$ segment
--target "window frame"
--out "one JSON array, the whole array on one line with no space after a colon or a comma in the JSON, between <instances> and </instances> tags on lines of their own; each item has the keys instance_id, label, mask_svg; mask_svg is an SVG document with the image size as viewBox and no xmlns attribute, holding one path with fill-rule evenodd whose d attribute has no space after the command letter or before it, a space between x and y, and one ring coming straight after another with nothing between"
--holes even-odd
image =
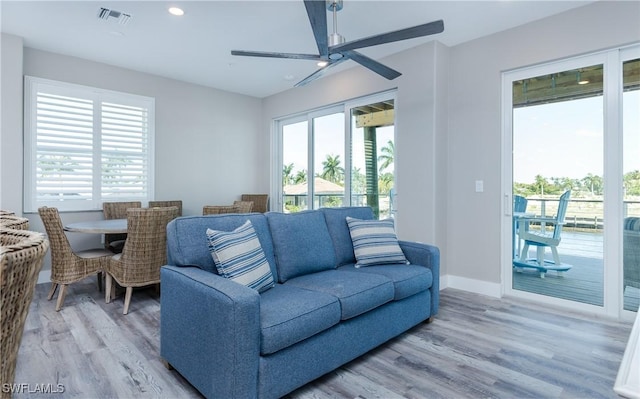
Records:
<instances>
[{"instance_id":1,"label":"window frame","mask_svg":"<svg viewBox=\"0 0 640 399\"><path fill-rule=\"evenodd\" d=\"M144 202L152 198L154 191L155 169L154 152L155 144L155 98L122 92L25 75L24 84L24 172L23 182L24 186L23 200L25 213L34 213L42 206L56 207L62 212L90 211L102 209L102 203L106 201L125 201L138 200ZM48 200L38 199L37 175L37 161L38 157L37 140L37 126L38 92L54 95L60 95L84 99L93 101L93 112L92 116L93 130L92 170L91 199L77 200L64 199ZM110 197L103 197L102 188L102 154L101 141L103 128L101 119L102 115L101 106L105 103L116 104L122 106L132 106L146 109L147 114L146 135L146 155L142 157L146 163L146 183L142 195L137 195Z\"/></svg>"},{"instance_id":2,"label":"window frame","mask_svg":"<svg viewBox=\"0 0 640 399\"><path fill-rule=\"evenodd\" d=\"M386 100L393 100L397 107L397 89L393 89L315 108L309 110L272 119L271 161L271 170L272 174L271 185L272 210L283 212L284 211L282 177L283 153L283 127L287 125L307 121L308 171L313 171L312 165L314 164L313 153L314 148L313 123L314 118L325 116L334 113L342 112L344 116L344 135L345 171L351 171L352 139L351 110L357 107ZM351 182L351 173L347 172L345 176L345 192L343 202L343 207L351 206L352 201ZM311 205L308 210L313 209L313 200L314 190L312 178L307 195L307 203ZM396 125L394 129L394 142L397 141L398 130Z\"/></svg>"}]
</instances>

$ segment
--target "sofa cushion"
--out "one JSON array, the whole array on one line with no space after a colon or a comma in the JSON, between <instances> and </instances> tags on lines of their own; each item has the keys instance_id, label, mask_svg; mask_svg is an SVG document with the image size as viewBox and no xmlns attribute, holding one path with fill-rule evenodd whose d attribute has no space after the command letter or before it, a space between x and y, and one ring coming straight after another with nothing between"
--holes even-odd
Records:
<instances>
[{"instance_id":1,"label":"sofa cushion","mask_svg":"<svg viewBox=\"0 0 640 399\"><path fill-rule=\"evenodd\" d=\"M294 286L310 290L327 293L339 299L341 307L341 319L344 320L352 318L393 300L394 296L394 287L392 281L384 276L371 273L367 274L341 270L329 270L301 276L288 280L286 285Z\"/></svg>"},{"instance_id":2,"label":"sofa cushion","mask_svg":"<svg viewBox=\"0 0 640 399\"><path fill-rule=\"evenodd\" d=\"M323 214L318 211L305 211L291 214L271 212L266 214L273 241L274 250L278 272L279 281L284 282L293 277L324 270L335 269L336 265L335 253Z\"/></svg>"},{"instance_id":3,"label":"sofa cushion","mask_svg":"<svg viewBox=\"0 0 640 399\"><path fill-rule=\"evenodd\" d=\"M278 284L261 296L260 303L261 344L261 354L265 355L279 351L329 328L340 322L340 304L334 296L321 292L302 289L294 286Z\"/></svg>"},{"instance_id":4,"label":"sofa cushion","mask_svg":"<svg viewBox=\"0 0 640 399\"><path fill-rule=\"evenodd\" d=\"M231 232L208 229L206 233L209 241L209 248L219 275L254 289L261 293L274 286L274 280L270 268L251 222L247 220L244 224Z\"/></svg>"},{"instance_id":5,"label":"sofa cushion","mask_svg":"<svg viewBox=\"0 0 640 399\"><path fill-rule=\"evenodd\" d=\"M360 273L370 273L382 275L388 278L393 282L394 288L394 300L401 300L422 291L428 290L432 286L433 278L432 271L428 268L416 265L398 264L378 265L374 265L362 268L356 268L354 264L340 266L338 270L350 271Z\"/></svg>"},{"instance_id":6,"label":"sofa cushion","mask_svg":"<svg viewBox=\"0 0 640 399\"><path fill-rule=\"evenodd\" d=\"M232 231L250 220L257 235L275 280L277 281L277 273L270 231L266 218L263 214L222 214L224 215L194 216L179 217L170 222L167 227L167 264L179 266L194 266L213 273L217 273L216 267L208 247L208 240L206 234L208 228L223 231Z\"/></svg>"},{"instance_id":7,"label":"sofa cushion","mask_svg":"<svg viewBox=\"0 0 640 399\"><path fill-rule=\"evenodd\" d=\"M399 245L395 231L393 219L377 220L364 220L347 217L346 219L352 240L356 261L356 267L393 263L397 264L400 263L409 264Z\"/></svg>"},{"instance_id":8,"label":"sofa cushion","mask_svg":"<svg viewBox=\"0 0 640 399\"><path fill-rule=\"evenodd\" d=\"M346 217L351 217L359 219L368 220L374 219L373 211L371 207L339 207L335 208L320 208L320 211L324 214L328 229L334 245L338 265L342 265L356 262L352 240L350 234L349 228L346 221Z\"/></svg>"}]
</instances>

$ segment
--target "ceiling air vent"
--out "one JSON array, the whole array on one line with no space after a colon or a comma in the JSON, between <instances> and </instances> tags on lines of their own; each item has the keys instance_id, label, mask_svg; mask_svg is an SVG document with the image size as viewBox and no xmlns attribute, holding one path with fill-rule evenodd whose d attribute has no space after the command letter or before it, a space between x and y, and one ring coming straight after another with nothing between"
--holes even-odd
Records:
<instances>
[{"instance_id":1,"label":"ceiling air vent","mask_svg":"<svg viewBox=\"0 0 640 399\"><path fill-rule=\"evenodd\" d=\"M101 7L98 12L98 19L109 21L113 21L117 22L122 25L126 25L130 19L131 15L120 11L104 8Z\"/></svg>"}]
</instances>

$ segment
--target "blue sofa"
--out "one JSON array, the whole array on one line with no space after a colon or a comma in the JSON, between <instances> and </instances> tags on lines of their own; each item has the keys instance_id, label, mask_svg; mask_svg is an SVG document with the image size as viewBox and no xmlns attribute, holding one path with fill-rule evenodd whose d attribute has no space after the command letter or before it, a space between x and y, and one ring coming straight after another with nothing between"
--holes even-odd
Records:
<instances>
[{"instance_id":1,"label":"blue sofa","mask_svg":"<svg viewBox=\"0 0 640 399\"><path fill-rule=\"evenodd\" d=\"M354 250L346 218L373 219L373 211L367 207L330 208L296 213L237 214L183 217L173 220L167 227L168 264L161 269L161 355L167 365L175 369L207 398L278 398L358 357L412 327L434 316L438 312L439 294L439 251L437 247L413 242L399 241L400 246L410 264L390 264L355 268ZM232 231L249 220L253 225L276 283L274 287L262 293L218 275L208 245L206 230Z\"/></svg>"}]
</instances>

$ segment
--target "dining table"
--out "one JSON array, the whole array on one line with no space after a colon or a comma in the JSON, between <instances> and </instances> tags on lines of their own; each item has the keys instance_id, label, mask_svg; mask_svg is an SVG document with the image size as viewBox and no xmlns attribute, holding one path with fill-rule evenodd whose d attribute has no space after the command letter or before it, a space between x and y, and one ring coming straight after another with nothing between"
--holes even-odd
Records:
<instances>
[{"instance_id":1,"label":"dining table","mask_svg":"<svg viewBox=\"0 0 640 399\"><path fill-rule=\"evenodd\" d=\"M110 219L108 220L99 220L70 223L64 226L64 230L69 232L100 234L114 234L127 233L127 219Z\"/></svg>"}]
</instances>

